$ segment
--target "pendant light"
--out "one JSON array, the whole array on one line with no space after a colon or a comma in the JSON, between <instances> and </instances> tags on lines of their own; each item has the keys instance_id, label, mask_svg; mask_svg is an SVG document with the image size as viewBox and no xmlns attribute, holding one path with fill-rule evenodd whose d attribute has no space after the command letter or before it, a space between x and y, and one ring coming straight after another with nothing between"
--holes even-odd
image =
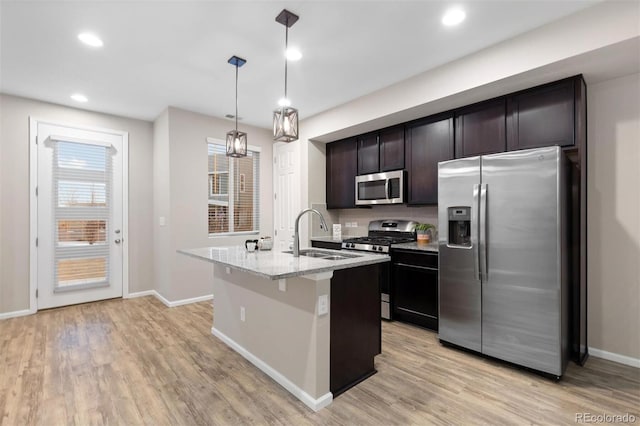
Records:
<instances>
[{"instance_id":1,"label":"pendant light","mask_svg":"<svg viewBox=\"0 0 640 426\"><path fill-rule=\"evenodd\" d=\"M288 59L285 53L285 67L284 92L284 99L280 102L280 107L274 111L273 118L273 127L274 141L287 142L291 142L298 139L298 110L291 107L287 95L287 71ZM300 18L288 10L284 9L276 18L277 22L285 26L285 52L288 47L288 30Z\"/></svg>"},{"instance_id":2,"label":"pendant light","mask_svg":"<svg viewBox=\"0 0 640 426\"><path fill-rule=\"evenodd\" d=\"M235 130L229 131L226 136L226 155L229 157L245 157L247 154L247 133L238 131L238 69L246 63L246 60L234 55L227 62L235 66Z\"/></svg>"}]
</instances>

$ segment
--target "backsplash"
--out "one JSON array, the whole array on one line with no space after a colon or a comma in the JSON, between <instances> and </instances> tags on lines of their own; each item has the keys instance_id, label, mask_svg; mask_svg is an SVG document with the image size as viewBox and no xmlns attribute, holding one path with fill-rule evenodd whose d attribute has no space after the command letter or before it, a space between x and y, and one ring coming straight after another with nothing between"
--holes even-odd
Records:
<instances>
[{"instance_id":1,"label":"backsplash","mask_svg":"<svg viewBox=\"0 0 640 426\"><path fill-rule=\"evenodd\" d=\"M437 206L411 207L404 205L382 205L369 208L362 208L331 210L332 214L336 221L342 225L342 236L362 236L367 235L369 222L373 220L388 219L400 219L413 220L422 223L429 223L438 226L437 217L438 213ZM353 224L354 222L358 225L355 227L346 227L347 222ZM337 219L335 217L337 212Z\"/></svg>"}]
</instances>

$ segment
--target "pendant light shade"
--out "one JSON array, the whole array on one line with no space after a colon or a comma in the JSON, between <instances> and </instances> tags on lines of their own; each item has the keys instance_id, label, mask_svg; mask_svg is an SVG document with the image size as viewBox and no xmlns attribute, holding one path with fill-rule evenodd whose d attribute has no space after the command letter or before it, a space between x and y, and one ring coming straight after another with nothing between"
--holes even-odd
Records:
<instances>
[{"instance_id":1,"label":"pendant light shade","mask_svg":"<svg viewBox=\"0 0 640 426\"><path fill-rule=\"evenodd\" d=\"M227 62L235 66L235 130L229 131L226 136L226 155L230 157L245 157L247 154L247 133L238 131L238 69L246 63L246 60L233 55Z\"/></svg>"},{"instance_id":2,"label":"pendant light shade","mask_svg":"<svg viewBox=\"0 0 640 426\"><path fill-rule=\"evenodd\" d=\"M274 111L273 123L274 129L273 127L274 139L275 141L290 142L298 139L298 110L290 107L283 107Z\"/></svg>"},{"instance_id":3,"label":"pendant light shade","mask_svg":"<svg viewBox=\"0 0 640 426\"><path fill-rule=\"evenodd\" d=\"M232 130L227 133L226 138L226 155L230 157L245 157L247 154L247 134L244 132L240 132L236 130Z\"/></svg>"},{"instance_id":4,"label":"pendant light shade","mask_svg":"<svg viewBox=\"0 0 640 426\"><path fill-rule=\"evenodd\" d=\"M274 141L287 142L291 142L298 139L298 110L290 106L286 105L275 110L273 116L273 129ZM288 48L288 30L299 18L298 16L285 9L275 18L277 22L285 26L285 53ZM288 60L285 54L284 96L283 101L288 104L287 91L287 80Z\"/></svg>"}]
</instances>

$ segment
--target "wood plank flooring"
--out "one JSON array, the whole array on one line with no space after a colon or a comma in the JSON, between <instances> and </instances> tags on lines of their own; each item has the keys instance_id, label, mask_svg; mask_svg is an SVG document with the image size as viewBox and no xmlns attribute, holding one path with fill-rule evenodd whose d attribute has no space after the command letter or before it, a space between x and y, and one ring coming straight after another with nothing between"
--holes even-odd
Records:
<instances>
[{"instance_id":1,"label":"wood plank flooring","mask_svg":"<svg viewBox=\"0 0 640 426\"><path fill-rule=\"evenodd\" d=\"M383 353L376 358L377 374L338 397L329 407L315 413L211 334L212 314L211 301L169 309L152 297L127 300L119 299L40 312L36 315L0 321L0 425L88 425L97 424L198 425L257 424L318 425L576 424L576 413L607 414L633 414L640 425L640 370L592 357L583 368L570 364L565 377L558 383L512 366L441 346L434 333L402 323L383 323Z\"/></svg>"}]
</instances>

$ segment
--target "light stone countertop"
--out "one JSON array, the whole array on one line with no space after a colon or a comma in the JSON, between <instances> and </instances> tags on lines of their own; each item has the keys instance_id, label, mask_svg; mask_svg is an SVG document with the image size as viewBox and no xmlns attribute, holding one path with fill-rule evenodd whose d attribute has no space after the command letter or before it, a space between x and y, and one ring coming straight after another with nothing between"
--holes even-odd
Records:
<instances>
[{"instance_id":1,"label":"light stone countertop","mask_svg":"<svg viewBox=\"0 0 640 426\"><path fill-rule=\"evenodd\" d=\"M361 252L349 252L348 255L355 255L359 256L342 260L332 260L303 256L296 258L291 254L272 250L266 251L247 252L243 246L230 246L226 247L207 247L191 249L181 249L176 251L182 254L256 275L267 279L274 280L313 274L386 262L390 261L390 255ZM317 250L333 254L344 255L345 251L313 248Z\"/></svg>"},{"instance_id":2,"label":"light stone countertop","mask_svg":"<svg viewBox=\"0 0 640 426\"><path fill-rule=\"evenodd\" d=\"M438 248L438 242L433 242L425 244L426 243L411 242L407 242L409 243L392 244L391 249L400 249L418 251L422 251L429 252L438 253L439 249Z\"/></svg>"}]
</instances>

